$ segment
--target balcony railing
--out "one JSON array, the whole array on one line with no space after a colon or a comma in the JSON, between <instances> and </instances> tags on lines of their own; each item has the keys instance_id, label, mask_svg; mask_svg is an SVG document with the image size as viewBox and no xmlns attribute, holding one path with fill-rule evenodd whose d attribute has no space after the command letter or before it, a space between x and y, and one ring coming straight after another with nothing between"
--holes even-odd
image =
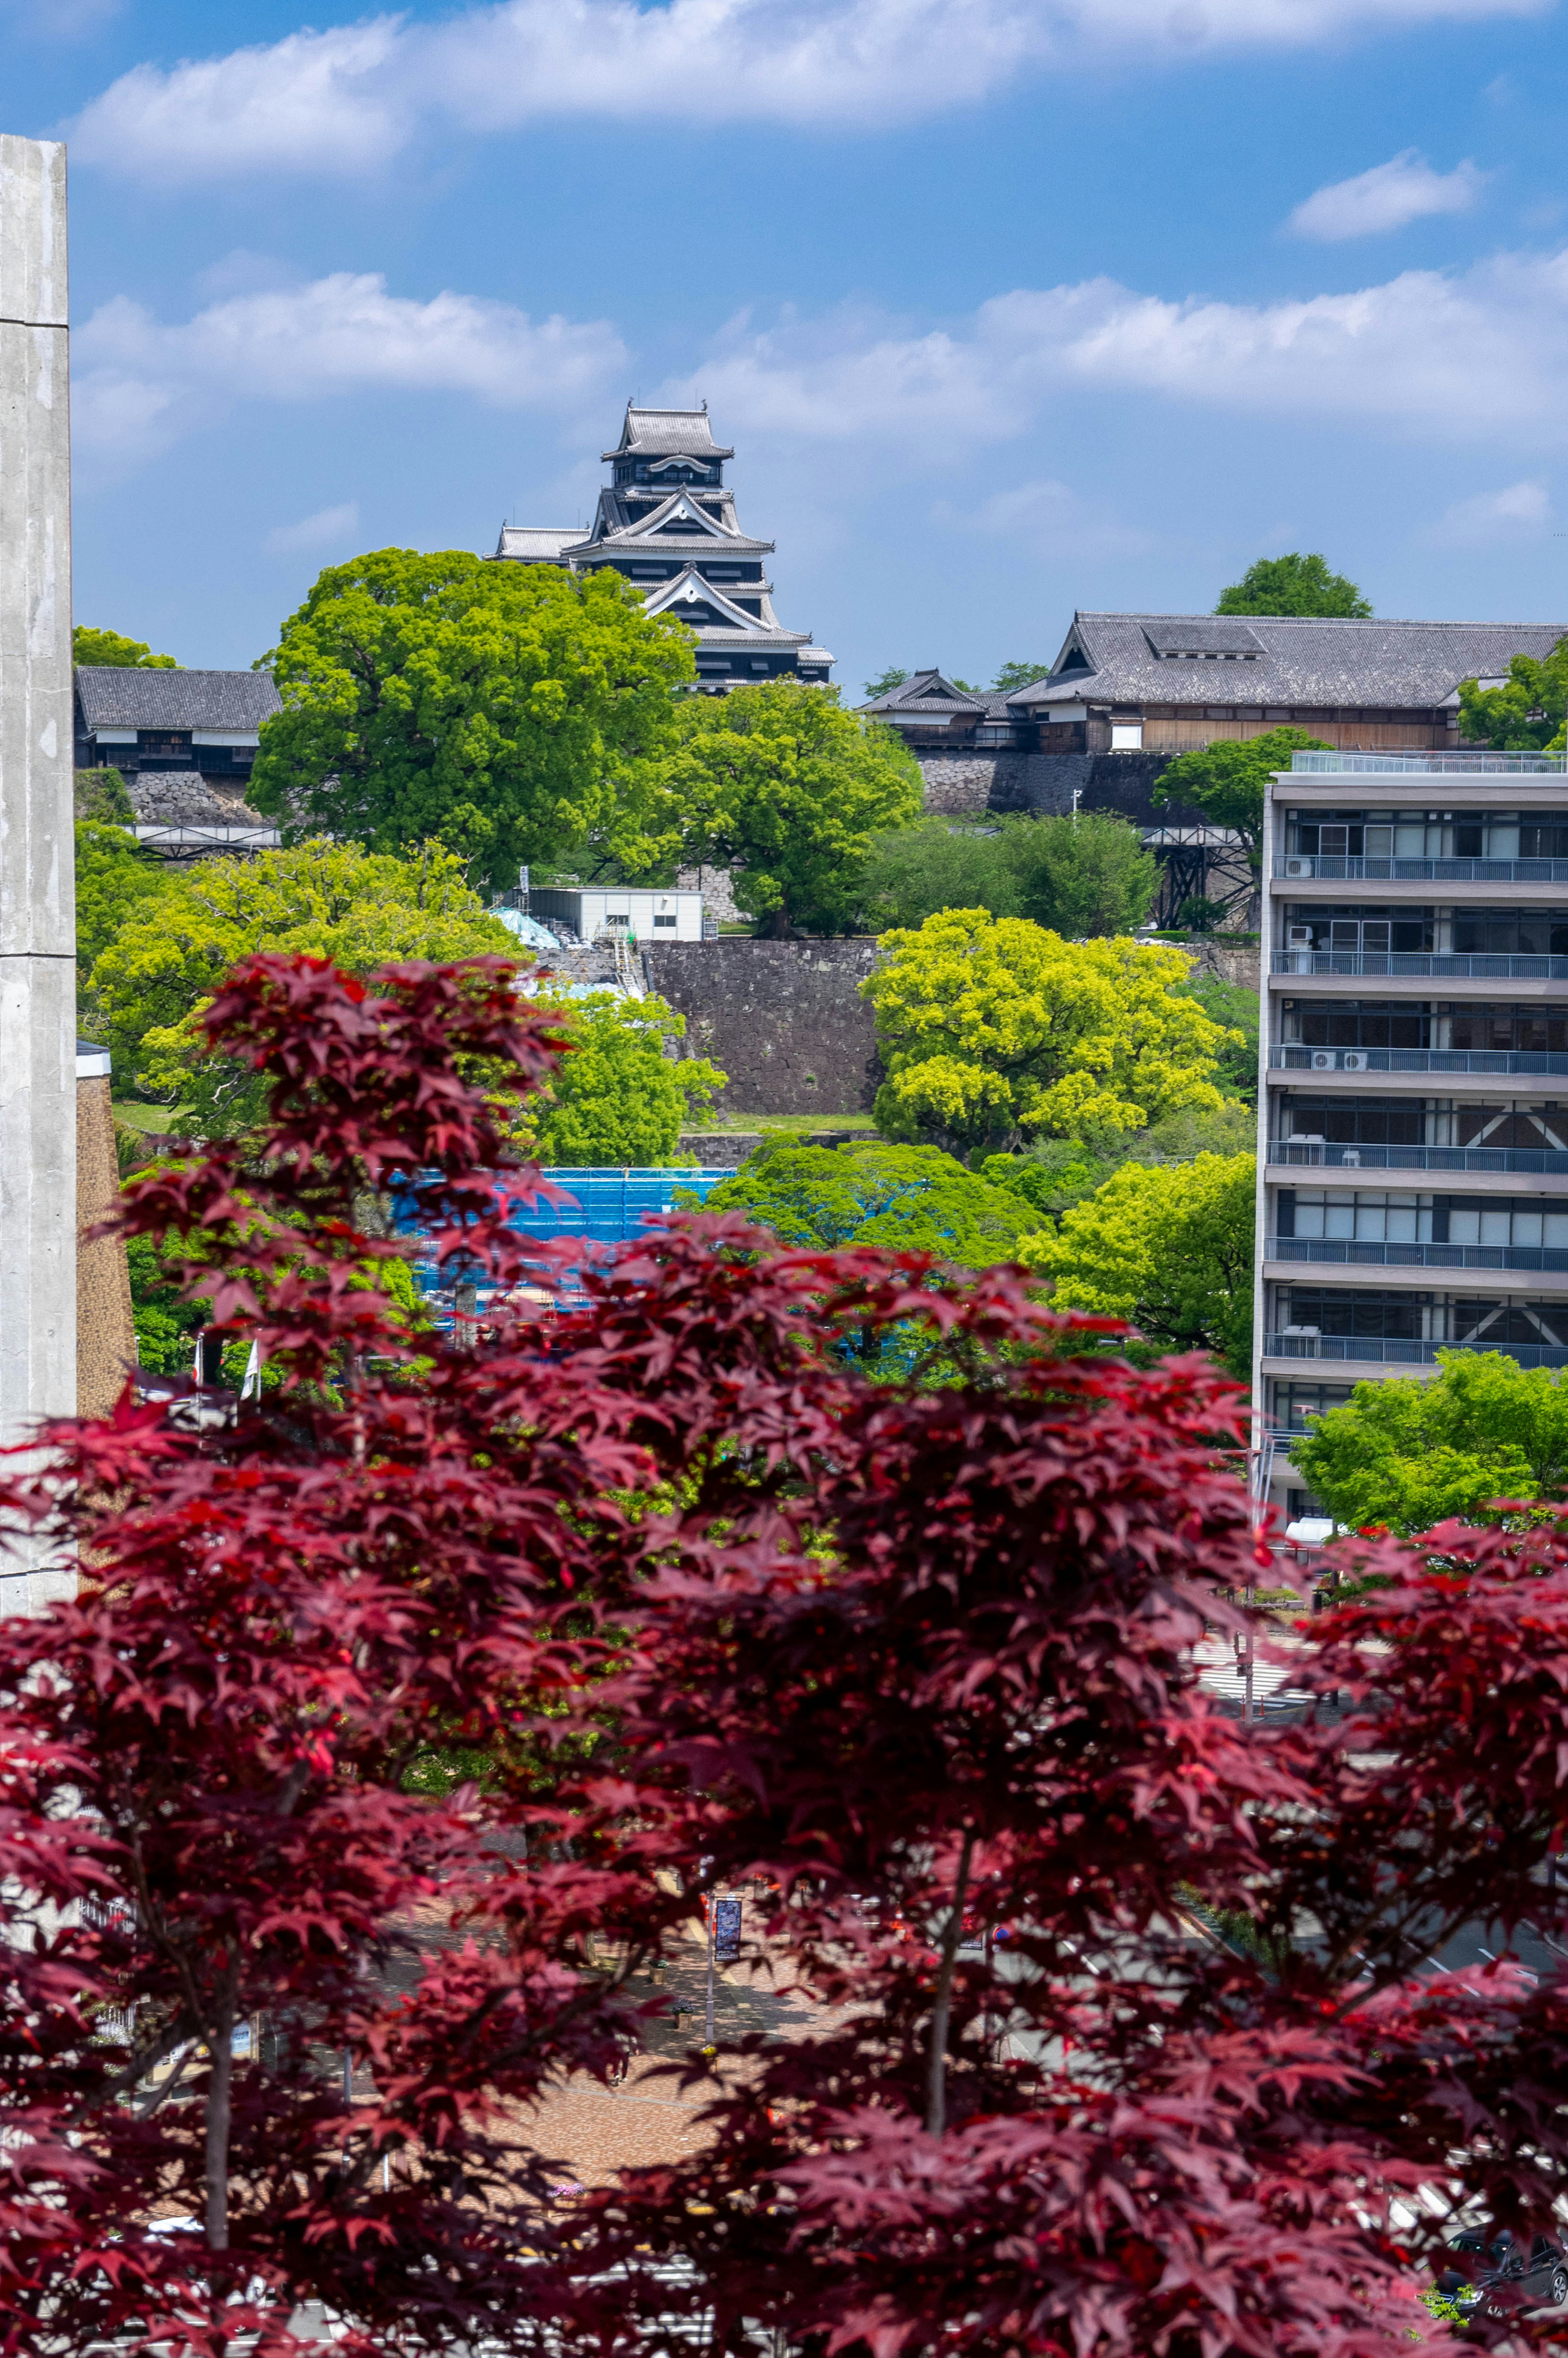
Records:
<instances>
[{"instance_id":1,"label":"balcony railing","mask_svg":"<svg viewBox=\"0 0 1568 2358\"><path fill-rule=\"evenodd\" d=\"M1305 1071L1347 1071L1370 1073L1491 1074L1508 1076L1568 1076L1568 1051L1526 1051L1393 1048L1318 1048L1294 1044L1278 1044L1270 1050L1270 1067Z\"/></svg>"},{"instance_id":2,"label":"balcony railing","mask_svg":"<svg viewBox=\"0 0 1568 2358\"><path fill-rule=\"evenodd\" d=\"M1543 1149L1377 1144L1345 1145L1336 1141L1301 1143L1280 1140L1270 1145L1270 1163L1297 1167L1340 1170L1369 1169L1559 1175L1568 1178L1568 1152Z\"/></svg>"},{"instance_id":3,"label":"balcony railing","mask_svg":"<svg viewBox=\"0 0 1568 2358\"><path fill-rule=\"evenodd\" d=\"M1518 953L1401 953L1302 948L1275 953L1271 968L1275 975L1330 975L1455 979L1545 979L1568 980L1568 956Z\"/></svg>"},{"instance_id":4,"label":"balcony railing","mask_svg":"<svg viewBox=\"0 0 1568 2358\"><path fill-rule=\"evenodd\" d=\"M1502 882L1568 882L1568 860L1553 858L1374 858L1282 853L1274 857L1274 878L1289 881L1324 880Z\"/></svg>"},{"instance_id":5,"label":"balcony railing","mask_svg":"<svg viewBox=\"0 0 1568 2358\"><path fill-rule=\"evenodd\" d=\"M1561 775L1568 771L1568 755L1562 753L1433 751L1430 752L1296 752L1292 758L1292 774L1391 774Z\"/></svg>"},{"instance_id":6,"label":"balcony railing","mask_svg":"<svg viewBox=\"0 0 1568 2358\"><path fill-rule=\"evenodd\" d=\"M1568 1272L1568 1249L1539 1246L1493 1246L1400 1240L1381 1242L1340 1238L1272 1238L1267 1240L1266 1257L1274 1260L1375 1267L1411 1266L1459 1271L1515 1271Z\"/></svg>"},{"instance_id":7,"label":"balcony railing","mask_svg":"<svg viewBox=\"0 0 1568 2358\"><path fill-rule=\"evenodd\" d=\"M1313 1336L1280 1332L1265 1336L1265 1352L1269 1357L1323 1361L1351 1361L1411 1365L1435 1364L1440 1352L1453 1350L1498 1353L1525 1368L1559 1368L1568 1366L1568 1346L1501 1344L1480 1338L1428 1341L1396 1337Z\"/></svg>"}]
</instances>

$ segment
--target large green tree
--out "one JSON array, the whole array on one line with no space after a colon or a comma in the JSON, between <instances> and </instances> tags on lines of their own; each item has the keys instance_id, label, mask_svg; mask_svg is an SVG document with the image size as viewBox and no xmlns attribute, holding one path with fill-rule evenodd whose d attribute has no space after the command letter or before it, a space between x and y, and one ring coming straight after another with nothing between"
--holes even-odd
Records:
<instances>
[{"instance_id":1,"label":"large green tree","mask_svg":"<svg viewBox=\"0 0 1568 2358\"><path fill-rule=\"evenodd\" d=\"M244 953L265 951L323 956L354 974L407 957L448 959L488 953L516 957L516 943L466 882L462 862L438 845L424 847L406 860L320 839L249 859L215 859L181 870L151 904L134 904L93 963L87 1001L98 1036L107 1038L121 1087L132 1083L168 1103L188 1106L200 1129L246 1114L254 1103L248 1076L233 1062L213 1065L201 1054L197 1016L230 964Z\"/></svg>"},{"instance_id":2,"label":"large green tree","mask_svg":"<svg viewBox=\"0 0 1568 2358\"><path fill-rule=\"evenodd\" d=\"M1306 1441L1292 1444L1292 1459L1334 1519L1353 1529L1379 1524L1411 1535L1451 1518L1487 1521L1493 1500L1561 1498L1568 1488L1568 1371L1524 1368L1503 1352L1440 1352L1439 1375L1431 1380L1408 1378L1357 1384L1349 1401L1313 1422Z\"/></svg>"},{"instance_id":3,"label":"large green tree","mask_svg":"<svg viewBox=\"0 0 1568 2358\"><path fill-rule=\"evenodd\" d=\"M1250 1154L1200 1154L1189 1162L1162 1165L1129 1162L1093 1194L1064 1211L1053 1226L1024 1240L1022 1258L1054 1283L1053 1304L1127 1318L1155 1346L1171 1350L1205 1349L1217 1355L1238 1376L1248 1372L1251 1338L1255 1160Z\"/></svg>"},{"instance_id":4,"label":"large green tree","mask_svg":"<svg viewBox=\"0 0 1568 2358\"><path fill-rule=\"evenodd\" d=\"M892 1138L930 1142L973 1158L1013 1145L1025 1133L1072 1138L1123 1135L1184 1106L1218 1106L1212 1075L1227 1035L1180 987L1189 976L1189 959L1176 948L1119 938L1074 943L1023 919L995 920L978 909L946 911L883 938L884 957L861 987L875 1009L879 1044L888 1076L875 1099L878 1128Z\"/></svg>"},{"instance_id":5,"label":"large green tree","mask_svg":"<svg viewBox=\"0 0 1568 2358\"><path fill-rule=\"evenodd\" d=\"M166 654L154 654L147 643L140 643L115 632L78 624L73 631L73 659L77 665L86 666L169 668L179 668L176 659Z\"/></svg>"},{"instance_id":6,"label":"large green tree","mask_svg":"<svg viewBox=\"0 0 1568 2358\"><path fill-rule=\"evenodd\" d=\"M678 621L645 615L640 595L609 568L580 577L554 567L487 562L468 552L385 549L326 570L285 628L270 664L285 708L264 726L250 792L252 805L278 819L290 841L319 831L386 853L431 838L446 842L495 886L514 882L518 864L589 848L653 874L668 862L676 842L660 770L673 740L672 689L694 677L693 636Z\"/></svg>"},{"instance_id":7,"label":"large green tree","mask_svg":"<svg viewBox=\"0 0 1568 2358\"><path fill-rule=\"evenodd\" d=\"M561 1029L573 1046L554 1074L547 1091L529 1110L539 1160L550 1165L641 1165L667 1163L677 1158L680 1128L693 1112L700 1112L729 1077L706 1059L668 1057L664 1044L685 1037L685 1020L656 997L632 1000L603 991L564 1002Z\"/></svg>"},{"instance_id":8,"label":"large green tree","mask_svg":"<svg viewBox=\"0 0 1568 2358\"><path fill-rule=\"evenodd\" d=\"M992 693L1011 694L1036 681L1049 676L1051 668L1047 662L1008 661L1000 665L992 682Z\"/></svg>"},{"instance_id":9,"label":"large green tree","mask_svg":"<svg viewBox=\"0 0 1568 2358\"><path fill-rule=\"evenodd\" d=\"M1288 725L1244 740L1218 740L1178 756L1161 773L1152 794L1155 803L1196 806L1215 827L1232 830L1241 840L1249 862L1255 870L1260 867L1266 793L1271 773L1289 769L1293 752L1329 749L1325 741Z\"/></svg>"},{"instance_id":10,"label":"large green tree","mask_svg":"<svg viewBox=\"0 0 1568 2358\"><path fill-rule=\"evenodd\" d=\"M1323 555L1292 553L1275 558L1256 560L1238 582L1224 590L1214 611L1220 614L1354 619L1369 617L1373 610L1357 585L1345 576L1331 571Z\"/></svg>"},{"instance_id":11,"label":"large green tree","mask_svg":"<svg viewBox=\"0 0 1568 2358\"><path fill-rule=\"evenodd\" d=\"M1566 742L1564 722L1568 708L1568 639L1563 639L1543 661L1519 653L1510 659L1508 677L1502 685L1482 688L1477 679L1465 680L1460 687L1460 734L1465 741L1507 751L1563 750Z\"/></svg>"},{"instance_id":12,"label":"large green tree","mask_svg":"<svg viewBox=\"0 0 1568 2358\"><path fill-rule=\"evenodd\" d=\"M1127 934L1145 920L1158 889L1158 867L1134 827L1112 813L1088 812L1039 819L1018 814L984 825L933 817L876 838L869 848L862 876L862 913L875 930L916 925L943 909L984 907L995 917L1023 916L1074 938Z\"/></svg>"},{"instance_id":13,"label":"large green tree","mask_svg":"<svg viewBox=\"0 0 1568 2358\"><path fill-rule=\"evenodd\" d=\"M686 860L733 869L735 902L765 936L847 931L859 914L863 863L872 837L913 821L921 808L923 786L919 766L893 731L841 708L837 690L786 678L735 690L727 697L684 698L679 710L680 746L668 769L669 785L681 811Z\"/></svg>"},{"instance_id":14,"label":"large green tree","mask_svg":"<svg viewBox=\"0 0 1568 2358\"><path fill-rule=\"evenodd\" d=\"M133 920L144 915L178 884L166 865L140 849L135 838L120 827L79 821L75 828L76 937L79 975L85 983L98 959Z\"/></svg>"},{"instance_id":15,"label":"large green tree","mask_svg":"<svg viewBox=\"0 0 1568 2358\"><path fill-rule=\"evenodd\" d=\"M1001 835L998 826L960 823L934 816L877 836L869 845L862 871L860 897L861 915L873 932L918 925L941 909L982 906L997 916L1017 914L1017 878L1003 854Z\"/></svg>"}]
</instances>

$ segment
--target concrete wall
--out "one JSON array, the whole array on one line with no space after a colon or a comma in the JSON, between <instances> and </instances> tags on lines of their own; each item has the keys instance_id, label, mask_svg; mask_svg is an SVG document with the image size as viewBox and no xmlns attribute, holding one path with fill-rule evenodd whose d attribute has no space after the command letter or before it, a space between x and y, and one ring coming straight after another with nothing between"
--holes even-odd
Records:
<instances>
[{"instance_id":1,"label":"concrete wall","mask_svg":"<svg viewBox=\"0 0 1568 2358\"><path fill-rule=\"evenodd\" d=\"M75 1407L75 987L65 152L61 146L0 134L0 1442L15 1443L43 1415L71 1415ZM28 1542L0 1557L0 1612L37 1611L67 1584Z\"/></svg>"},{"instance_id":2,"label":"concrete wall","mask_svg":"<svg viewBox=\"0 0 1568 2358\"><path fill-rule=\"evenodd\" d=\"M110 1414L137 1357L125 1244L116 1238L80 1240L114 1207L120 1191L108 1071L81 1070L76 1083L78 1274L77 1279L77 1414L87 1418ZM79 1060L89 1068L109 1061L90 1053Z\"/></svg>"},{"instance_id":3,"label":"concrete wall","mask_svg":"<svg viewBox=\"0 0 1568 2358\"><path fill-rule=\"evenodd\" d=\"M870 1110L881 1076L871 1006L856 987L871 970L878 949L873 937L780 943L734 936L698 945L649 944L643 956L652 987L687 1020L683 1054L708 1057L730 1076L715 1107L726 1114L820 1115L827 1125L835 1115Z\"/></svg>"}]
</instances>

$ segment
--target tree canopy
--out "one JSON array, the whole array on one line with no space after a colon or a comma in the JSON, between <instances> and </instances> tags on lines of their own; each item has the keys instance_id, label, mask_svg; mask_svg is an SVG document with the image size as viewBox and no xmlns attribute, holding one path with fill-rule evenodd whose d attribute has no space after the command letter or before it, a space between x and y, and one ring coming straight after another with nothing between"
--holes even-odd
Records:
<instances>
[{"instance_id":1,"label":"tree canopy","mask_svg":"<svg viewBox=\"0 0 1568 2358\"><path fill-rule=\"evenodd\" d=\"M693 636L676 621L644 614L641 596L609 568L579 577L556 567L487 562L470 553L384 549L325 570L285 628L270 664L285 709L264 725L249 798L295 841L319 831L385 854L433 838L461 853L492 886L515 883L518 865L589 847L650 875L667 864L676 842L659 774L672 741L672 689L694 677Z\"/></svg>"},{"instance_id":2,"label":"tree canopy","mask_svg":"<svg viewBox=\"0 0 1568 2358\"><path fill-rule=\"evenodd\" d=\"M1505 751L1563 750L1568 743L1564 722L1568 708L1568 639L1563 639L1543 661L1518 653L1510 659L1508 678L1502 685L1482 688L1476 678L1460 685L1460 732L1463 740Z\"/></svg>"},{"instance_id":3,"label":"tree canopy","mask_svg":"<svg viewBox=\"0 0 1568 2358\"><path fill-rule=\"evenodd\" d=\"M1563 1370L1525 1369L1505 1353L1446 1351L1437 1354L1441 1373L1430 1381L1410 1378L1357 1384L1348 1401L1313 1420L1305 1442L1292 1443L1292 1458L1329 1514L1351 1530L1375 1524L1413 1535L1454 1517L1485 1521L1492 1500L1559 1498L1568 1490L1568 1386Z\"/></svg>"},{"instance_id":4,"label":"tree canopy","mask_svg":"<svg viewBox=\"0 0 1568 2358\"><path fill-rule=\"evenodd\" d=\"M1449 1530L1441 1552L1379 1540L1346 1557L1368 1592L1301 1626L1290 1669L1307 1722L1260 1739L1206 1693L1199 1673L1257 1622L1231 1600L1260 1568L1252 1500L1218 1458L1243 1433L1237 1391L1189 1361L1141 1371L1108 1355L1105 1324L1052 1313L1009 1271L945 1275L917 1253L779 1251L732 1214L646 1234L540 1317L537 1260L510 1223L522 1172L481 1071L536 1091L558 1054L551 1015L517 998L506 962L348 979L318 961L247 960L214 996L209 1038L262 1080L265 1127L132 1183L125 1223L173 1263L187 1249L233 1352L255 1347L276 1379L257 1401L218 1390L55 1428L49 1465L8 1467L0 1509L83 1576L78 1593L0 1622L1 2137L6 2166L0 2318L13 2358L109 2350L290 2356L300 2308L325 2309L342 2358L670 2350L1129 2358L1394 2358L1454 2341L1418 2304L1459 2227L1554 2233L1568 2161L1562 1761L1568 1747L1568 1541L1562 1531ZM671 2034L703 2131L671 2160L563 2190L555 2092L613 2086ZM790 1991L789 2035L682 2041L654 1977L700 1945L713 1897L745 1892L745 1960ZM404 1246L359 1220L395 1179L430 1251L487 1278L483 1318L416 1332L395 1284ZM839 1343L920 1318L952 1359L948 1388L868 1381ZM1503 2281L1476 2322L1488 2344L1539 2340ZM1455 1973L1425 1964L1483 1927L1489 1955ZM1540 1974L1508 1954L1523 1930L1541 1935Z\"/></svg>"},{"instance_id":5,"label":"tree canopy","mask_svg":"<svg viewBox=\"0 0 1568 2358\"><path fill-rule=\"evenodd\" d=\"M77 961L80 979L85 986L98 959L134 921L143 916L172 889L178 890L166 865L142 851L135 838L121 827L78 821L75 829L75 889Z\"/></svg>"},{"instance_id":6,"label":"tree canopy","mask_svg":"<svg viewBox=\"0 0 1568 2358\"><path fill-rule=\"evenodd\" d=\"M1050 675L1051 665L1045 662L1008 661L1000 665L992 682L992 693L1011 694Z\"/></svg>"},{"instance_id":7,"label":"tree canopy","mask_svg":"<svg viewBox=\"0 0 1568 2358\"><path fill-rule=\"evenodd\" d=\"M148 644L138 642L115 632L78 624L73 629L73 660L79 666L178 668L177 659L166 654L153 654Z\"/></svg>"},{"instance_id":8,"label":"tree canopy","mask_svg":"<svg viewBox=\"0 0 1568 2358\"><path fill-rule=\"evenodd\" d=\"M1113 813L1084 812L1040 819L1016 813L989 825L957 824L935 817L878 837L869 846L860 889L864 914L876 930L916 925L943 909L985 907L995 917L1022 916L1073 938L1129 933L1145 920L1158 891L1158 866L1133 826Z\"/></svg>"},{"instance_id":9,"label":"tree canopy","mask_svg":"<svg viewBox=\"0 0 1568 2358\"><path fill-rule=\"evenodd\" d=\"M203 1054L200 1011L232 961L252 951L297 952L333 959L349 972L365 973L392 958L429 955L454 957L515 950L512 937L466 882L463 862L438 846L427 846L407 860L366 852L356 846L318 840L250 858L203 860L169 878L150 906L132 898L119 902L120 920L94 962L88 984L88 1005L97 1035L107 1039L120 1086L134 1084L170 1104L189 1106L201 1127L237 1118L237 1105L222 1093L247 1087L236 1064L213 1065ZM103 902L124 886L113 850L95 852L94 885Z\"/></svg>"},{"instance_id":10,"label":"tree canopy","mask_svg":"<svg viewBox=\"0 0 1568 2358\"><path fill-rule=\"evenodd\" d=\"M924 785L918 765L893 732L841 708L835 689L786 678L733 690L728 697L683 698L678 714L680 744L667 769L669 789L680 814L685 860L732 868L734 901L765 936L847 931L858 914L863 861L872 837L912 820L920 810Z\"/></svg>"},{"instance_id":11,"label":"tree canopy","mask_svg":"<svg viewBox=\"0 0 1568 2358\"><path fill-rule=\"evenodd\" d=\"M1097 1191L1063 1212L1052 1227L1025 1239L1022 1257L1031 1268L1052 1280L1054 1304L1124 1318L1162 1350L1210 1350L1240 1378L1248 1372L1251 1349L1255 1164L1254 1155L1199 1153L1193 1161L1162 1165L1129 1161Z\"/></svg>"},{"instance_id":12,"label":"tree canopy","mask_svg":"<svg viewBox=\"0 0 1568 2358\"><path fill-rule=\"evenodd\" d=\"M1288 725L1244 740L1218 740L1176 757L1161 773L1152 794L1155 803L1196 806L1217 827L1230 829L1240 838L1253 869L1260 864L1265 800L1271 774L1289 768L1295 752L1327 749L1326 742Z\"/></svg>"},{"instance_id":13,"label":"tree canopy","mask_svg":"<svg viewBox=\"0 0 1568 2358\"><path fill-rule=\"evenodd\" d=\"M872 679L866 682L864 690L867 699L872 699L889 693L895 687L903 685L912 676L908 669L893 665L886 668Z\"/></svg>"},{"instance_id":14,"label":"tree canopy","mask_svg":"<svg viewBox=\"0 0 1568 2358\"><path fill-rule=\"evenodd\" d=\"M992 920L985 910L950 910L883 937L884 957L861 987L874 1006L879 1044L888 1075L875 1100L878 1128L893 1139L929 1141L971 1158L1012 1145L1023 1132L1070 1137L1135 1130L1184 1106L1217 1106L1221 1099L1212 1077L1226 1035L1180 988L1190 963L1178 948L1117 938L1075 944L1023 919Z\"/></svg>"},{"instance_id":15,"label":"tree canopy","mask_svg":"<svg viewBox=\"0 0 1568 2358\"><path fill-rule=\"evenodd\" d=\"M1279 557L1254 561L1239 581L1224 590L1214 611L1217 614L1260 615L1357 619L1370 617L1373 610L1357 585L1343 575L1331 572L1323 555L1292 553Z\"/></svg>"},{"instance_id":16,"label":"tree canopy","mask_svg":"<svg viewBox=\"0 0 1568 2358\"><path fill-rule=\"evenodd\" d=\"M708 1193L705 1208L711 1213L739 1211L787 1245L832 1250L851 1247L929 1253L941 1261L977 1271L1015 1259L1022 1234L1034 1224L1028 1202L977 1175L940 1150L869 1141L827 1150L780 1138L770 1141L733 1176Z\"/></svg>"},{"instance_id":17,"label":"tree canopy","mask_svg":"<svg viewBox=\"0 0 1568 2358\"><path fill-rule=\"evenodd\" d=\"M559 1028L574 1052L564 1055L532 1114L540 1163L563 1166L665 1164L677 1160L679 1130L692 1114L702 1110L729 1077L707 1060L666 1056L665 1042L685 1037L685 1019L657 998L631 999L598 991L562 1001ZM550 998L547 980L540 985L542 998Z\"/></svg>"}]
</instances>

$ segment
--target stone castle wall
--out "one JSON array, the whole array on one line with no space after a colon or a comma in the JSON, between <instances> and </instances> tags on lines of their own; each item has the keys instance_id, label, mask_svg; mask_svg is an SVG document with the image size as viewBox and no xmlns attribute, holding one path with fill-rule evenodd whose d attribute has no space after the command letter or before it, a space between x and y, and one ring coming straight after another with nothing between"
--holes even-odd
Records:
<instances>
[{"instance_id":1,"label":"stone castle wall","mask_svg":"<svg viewBox=\"0 0 1568 2358\"><path fill-rule=\"evenodd\" d=\"M1155 804L1152 798L1156 781L1175 756L1153 752L1030 754L1010 750L950 753L914 748L925 779L925 807L930 815L973 817L1026 811L1042 817L1071 812L1075 789L1082 809L1114 811L1144 828L1199 819L1199 814Z\"/></svg>"},{"instance_id":2,"label":"stone castle wall","mask_svg":"<svg viewBox=\"0 0 1568 2358\"><path fill-rule=\"evenodd\" d=\"M731 935L706 942L647 944L643 956L652 988L687 1019L687 1031L678 1053L709 1058L730 1076L714 1108L727 1114L819 1115L825 1118L870 1110L881 1076L871 1005L857 989L876 960L875 938L770 941Z\"/></svg>"}]
</instances>

